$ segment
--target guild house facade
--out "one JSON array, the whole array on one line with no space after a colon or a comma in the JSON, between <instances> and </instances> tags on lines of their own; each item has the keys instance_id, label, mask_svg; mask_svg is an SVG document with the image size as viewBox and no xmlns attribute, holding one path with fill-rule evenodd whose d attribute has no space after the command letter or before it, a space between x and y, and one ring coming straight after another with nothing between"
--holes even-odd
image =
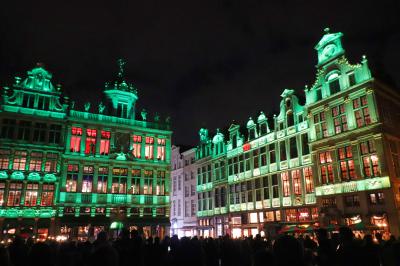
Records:
<instances>
[{"instance_id":1,"label":"guild house facade","mask_svg":"<svg viewBox=\"0 0 400 266\"><path fill-rule=\"evenodd\" d=\"M370 71L367 58L363 56L359 64L349 64L341 43L343 33L331 33L327 30L315 47L317 53L316 78L314 84L305 87L305 102L301 103L292 89L286 89L281 93L280 114L267 118L262 112L254 119L250 117L243 132L238 125L232 123L225 137L219 130L211 140L206 129L200 129L200 141L196 151L198 206L198 234L205 236L217 236L228 233L235 237L258 234L272 234L284 225L321 226L348 225L360 230L370 229L399 235L399 211L400 197L399 190L400 172L399 159L400 153L399 138L400 134L398 110L400 106L400 97L397 92L375 78Z\"/></svg>"},{"instance_id":2,"label":"guild house facade","mask_svg":"<svg viewBox=\"0 0 400 266\"><path fill-rule=\"evenodd\" d=\"M70 237L86 239L94 236L101 230L137 229L146 236L155 235L162 236L169 232L169 183L171 143L171 134L168 117L162 121L156 113L150 122L146 111L142 109L139 120L136 108L138 94L136 88L124 78L124 61L119 60L119 70L115 81L105 84L103 101L94 105L86 103L82 111L77 110L73 101L62 95L61 87L52 85L52 76L41 64L29 71L26 78L16 77L13 85L2 87L0 109L1 132L0 139L0 224L1 234L24 234L35 235L40 238L53 237L65 238Z\"/></svg>"}]
</instances>

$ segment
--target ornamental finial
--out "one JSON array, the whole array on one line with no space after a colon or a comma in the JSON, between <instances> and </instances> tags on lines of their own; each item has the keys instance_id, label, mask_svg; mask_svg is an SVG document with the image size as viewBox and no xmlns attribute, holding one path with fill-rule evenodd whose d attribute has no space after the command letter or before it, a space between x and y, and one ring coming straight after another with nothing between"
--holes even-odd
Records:
<instances>
[{"instance_id":1,"label":"ornamental finial","mask_svg":"<svg viewBox=\"0 0 400 266\"><path fill-rule=\"evenodd\" d=\"M330 32L330 28L328 27L327 26L324 30L325 34L328 34Z\"/></svg>"},{"instance_id":2,"label":"ornamental finial","mask_svg":"<svg viewBox=\"0 0 400 266\"><path fill-rule=\"evenodd\" d=\"M118 77L121 78L124 76L124 67L126 63L126 61L122 59L118 59L117 61L119 68Z\"/></svg>"}]
</instances>

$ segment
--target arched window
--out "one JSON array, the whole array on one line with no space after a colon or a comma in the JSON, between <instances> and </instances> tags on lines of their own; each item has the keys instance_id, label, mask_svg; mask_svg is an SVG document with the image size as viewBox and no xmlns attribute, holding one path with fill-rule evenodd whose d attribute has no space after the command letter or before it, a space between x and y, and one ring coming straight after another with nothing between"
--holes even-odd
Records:
<instances>
[{"instance_id":1,"label":"arched window","mask_svg":"<svg viewBox=\"0 0 400 266\"><path fill-rule=\"evenodd\" d=\"M331 72L326 76L326 80L328 84L330 92L330 95L336 94L336 93L340 92L340 83L339 79L340 75L340 72L336 70L335 70Z\"/></svg>"}]
</instances>

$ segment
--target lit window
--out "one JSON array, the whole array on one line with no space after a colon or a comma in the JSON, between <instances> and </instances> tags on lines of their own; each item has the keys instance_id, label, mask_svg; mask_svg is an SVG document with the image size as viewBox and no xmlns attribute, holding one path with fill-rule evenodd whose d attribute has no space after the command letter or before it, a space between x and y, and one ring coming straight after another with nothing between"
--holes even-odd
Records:
<instances>
[{"instance_id":1,"label":"lit window","mask_svg":"<svg viewBox=\"0 0 400 266\"><path fill-rule=\"evenodd\" d=\"M9 163L11 152L10 150L1 149L0 152L0 169L5 170L7 170L9 167Z\"/></svg>"},{"instance_id":2,"label":"lit window","mask_svg":"<svg viewBox=\"0 0 400 266\"><path fill-rule=\"evenodd\" d=\"M126 194L127 186L127 177L128 169L126 168L113 168L113 174L112 185L111 190L112 188L112 193L119 194Z\"/></svg>"},{"instance_id":3,"label":"lit window","mask_svg":"<svg viewBox=\"0 0 400 266\"><path fill-rule=\"evenodd\" d=\"M97 131L94 129L86 129L86 137L85 154L89 154L94 155L96 151L96 141Z\"/></svg>"},{"instance_id":4,"label":"lit window","mask_svg":"<svg viewBox=\"0 0 400 266\"><path fill-rule=\"evenodd\" d=\"M33 135L33 141L36 142L45 142L46 138L46 133L47 125L44 123L35 123L35 125Z\"/></svg>"},{"instance_id":5,"label":"lit window","mask_svg":"<svg viewBox=\"0 0 400 266\"><path fill-rule=\"evenodd\" d=\"M99 167L98 174L97 191L97 193L107 193L107 189L108 171L108 167Z\"/></svg>"},{"instance_id":6,"label":"lit window","mask_svg":"<svg viewBox=\"0 0 400 266\"><path fill-rule=\"evenodd\" d=\"M4 205L5 195L5 182L0 182L0 206L3 206Z\"/></svg>"},{"instance_id":7,"label":"lit window","mask_svg":"<svg viewBox=\"0 0 400 266\"><path fill-rule=\"evenodd\" d=\"M13 165L13 169L16 170L25 170L27 153L26 151L15 151Z\"/></svg>"},{"instance_id":8,"label":"lit window","mask_svg":"<svg viewBox=\"0 0 400 266\"><path fill-rule=\"evenodd\" d=\"M51 206L53 205L54 193L54 185L52 184L46 184L45 182L42 186L41 201L41 206Z\"/></svg>"},{"instance_id":9,"label":"lit window","mask_svg":"<svg viewBox=\"0 0 400 266\"><path fill-rule=\"evenodd\" d=\"M82 128L74 127L72 127L71 132L70 147L70 151L73 152L80 152L81 139L82 133Z\"/></svg>"},{"instance_id":10,"label":"lit window","mask_svg":"<svg viewBox=\"0 0 400 266\"><path fill-rule=\"evenodd\" d=\"M133 135L133 142L132 153L135 158L141 158L141 147L142 137L138 135Z\"/></svg>"},{"instance_id":11,"label":"lit window","mask_svg":"<svg viewBox=\"0 0 400 266\"><path fill-rule=\"evenodd\" d=\"M295 195L301 195L302 193L300 177L300 170L294 170L293 172L292 170L292 175L293 191Z\"/></svg>"},{"instance_id":12,"label":"lit window","mask_svg":"<svg viewBox=\"0 0 400 266\"><path fill-rule=\"evenodd\" d=\"M67 170L66 187L66 191L69 192L76 192L77 190L77 186L78 172L79 166L75 164L69 164Z\"/></svg>"},{"instance_id":13,"label":"lit window","mask_svg":"<svg viewBox=\"0 0 400 266\"><path fill-rule=\"evenodd\" d=\"M331 152L320 152L319 155L320 166L321 180L323 184L332 183L334 182L334 178L332 162Z\"/></svg>"},{"instance_id":14,"label":"lit window","mask_svg":"<svg viewBox=\"0 0 400 266\"><path fill-rule=\"evenodd\" d=\"M352 150L351 146L344 146L346 147L339 148L338 151L338 157L339 161L340 173L342 180L346 180L347 181L356 179L356 175L355 171L354 162L352 158Z\"/></svg>"},{"instance_id":15,"label":"lit window","mask_svg":"<svg viewBox=\"0 0 400 266\"><path fill-rule=\"evenodd\" d=\"M328 136L327 123L326 125L325 112L323 111L314 115L314 125L317 139L320 139Z\"/></svg>"},{"instance_id":16,"label":"lit window","mask_svg":"<svg viewBox=\"0 0 400 266\"><path fill-rule=\"evenodd\" d=\"M29 183L26 185L25 198L25 206L36 206L38 194L38 189L39 185L36 183Z\"/></svg>"},{"instance_id":17,"label":"lit window","mask_svg":"<svg viewBox=\"0 0 400 266\"><path fill-rule=\"evenodd\" d=\"M165 159L165 152L166 146L165 148L166 142L166 140L164 139L157 139L158 144L157 151L157 159L160 160L164 161Z\"/></svg>"},{"instance_id":18,"label":"lit window","mask_svg":"<svg viewBox=\"0 0 400 266\"><path fill-rule=\"evenodd\" d=\"M18 182L13 182L9 184L9 188L7 202L7 206L19 206L21 201L22 185L22 183Z\"/></svg>"},{"instance_id":19,"label":"lit window","mask_svg":"<svg viewBox=\"0 0 400 266\"><path fill-rule=\"evenodd\" d=\"M83 170L82 187L82 192L87 193L93 192L92 191L93 179L94 167L92 166L84 166Z\"/></svg>"},{"instance_id":20,"label":"lit window","mask_svg":"<svg viewBox=\"0 0 400 266\"><path fill-rule=\"evenodd\" d=\"M374 140L368 140L370 141L362 142L360 145L363 167L363 172L365 177L371 177L378 176L380 175L379 164L379 160L376 151Z\"/></svg>"},{"instance_id":21,"label":"lit window","mask_svg":"<svg viewBox=\"0 0 400 266\"><path fill-rule=\"evenodd\" d=\"M369 111L367 97L363 96L361 97L353 100L353 108L356 121L357 127L362 127L362 126L371 124L371 119Z\"/></svg>"},{"instance_id":22,"label":"lit window","mask_svg":"<svg viewBox=\"0 0 400 266\"><path fill-rule=\"evenodd\" d=\"M110 131L106 131L102 130L101 132L100 149L100 154L103 155L108 155L109 153L110 141L111 135Z\"/></svg>"},{"instance_id":23,"label":"lit window","mask_svg":"<svg viewBox=\"0 0 400 266\"><path fill-rule=\"evenodd\" d=\"M282 172L281 175L282 183L282 187L283 195L284 197L288 197L290 194L290 185L288 172Z\"/></svg>"},{"instance_id":24,"label":"lit window","mask_svg":"<svg viewBox=\"0 0 400 266\"><path fill-rule=\"evenodd\" d=\"M132 175L131 188L132 194L140 194L140 185L141 173L141 169L132 169Z\"/></svg>"},{"instance_id":25,"label":"lit window","mask_svg":"<svg viewBox=\"0 0 400 266\"><path fill-rule=\"evenodd\" d=\"M314 191L314 185L312 173L312 169L311 167L307 167L303 169L304 178L305 182L306 193L313 193Z\"/></svg>"},{"instance_id":26,"label":"lit window","mask_svg":"<svg viewBox=\"0 0 400 266\"><path fill-rule=\"evenodd\" d=\"M153 183L153 171L151 170L144 170L144 181L143 194L147 194L149 195L153 194L153 187L152 189Z\"/></svg>"},{"instance_id":27,"label":"lit window","mask_svg":"<svg viewBox=\"0 0 400 266\"><path fill-rule=\"evenodd\" d=\"M57 172L57 165L58 155L55 153L47 153L46 157L45 168L45 172Z\"/></svg>"},{"instance_id":28,"label":"lit window","mask_svg":"<svg viewBox=\"0 0 400 266\"><path fill-rule=\"evenodd\" d=\"M345 109L345 105L343 104L341 104L337 106L332 108L332 114L335 132L337 134L348 130L346 114Z\"/></svg>"},{"instance_id":29,"label":"lit window","mask_svg":"<svg viewBox=\"0 0 400 266\"><path fill-rule=\"evenodd\" d=\"M41 167L42 163L43 153L41 152L31 152L30 157L29 170L32 171L41 171Z\"/></svg>"},{"instance_id":30,"label":"lit window","mask_svg":"<svg viewBox=\"0 0 400 266\"><path fill-rule=\"evenodd\" d=\"M154 146L154 138L152 137L146 137L145 142L146 142L145 149L145 158L150 160L154 158L154 150L153 152Z\"/></svg>"}]
</instances>

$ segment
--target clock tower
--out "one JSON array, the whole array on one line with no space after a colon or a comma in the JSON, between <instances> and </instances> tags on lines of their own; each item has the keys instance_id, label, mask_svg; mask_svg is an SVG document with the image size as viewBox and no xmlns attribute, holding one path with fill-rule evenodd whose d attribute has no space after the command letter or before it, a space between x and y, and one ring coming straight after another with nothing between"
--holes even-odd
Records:
<instances>
[{"instance_id":1,"label":"clock tower","mask_svg":"<svg viewBox=\"0 0 400 266\"><path fill-rule=\"evenodd\" d=\"M341 32L335 33L329 33L330 29L329 28L325 28L324 32L325 32L324 36L322 38L313 49L317 50L318 56L318 62L317 67L319 67L344 54L344 50L342 46L341 39L343 35Z\"/></svg>"}]
</instances>

